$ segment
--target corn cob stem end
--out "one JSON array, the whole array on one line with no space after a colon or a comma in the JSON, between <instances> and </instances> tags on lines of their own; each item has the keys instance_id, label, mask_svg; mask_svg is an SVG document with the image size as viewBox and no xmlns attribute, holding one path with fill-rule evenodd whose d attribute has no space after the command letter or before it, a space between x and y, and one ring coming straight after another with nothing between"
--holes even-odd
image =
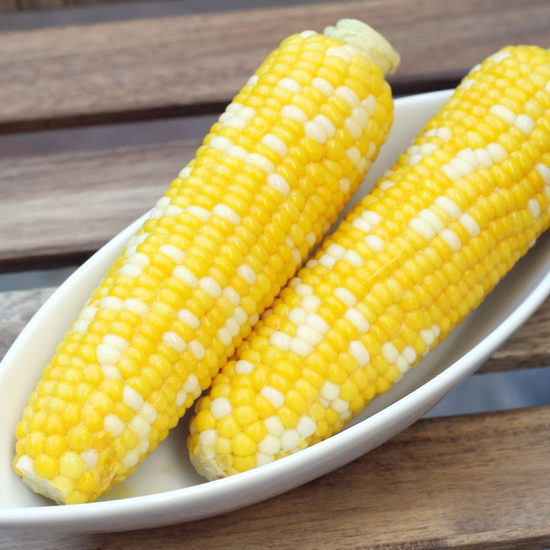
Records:
<instances>
[{"instance_id":1,"label":"corn cob stem end","mask_svg":"<svg viewBox=\"0 0 550 550\"><path fill-rule=\"evenodd\" d=\"M337 22L336 26L329 26L325 28L324 35L328 37L335 38L353 48L376 64L385 75L393 73L399 65L400 61L400 56L386 39L380 34L368 25L358 20L352 19L343 19Z\"/></svg>"}]
</instances>

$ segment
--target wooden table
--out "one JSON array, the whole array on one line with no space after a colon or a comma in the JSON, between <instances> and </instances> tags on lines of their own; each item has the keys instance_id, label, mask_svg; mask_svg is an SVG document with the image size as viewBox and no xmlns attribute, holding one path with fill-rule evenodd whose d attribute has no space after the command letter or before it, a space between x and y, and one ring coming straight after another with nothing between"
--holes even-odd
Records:
<instances>
[{"instance_id":1,"label":"wooden table","mask_svg":"<svg viewBox=\"0 0 550 550\"><path fill-rule=\"evenodd\" d=\"M391 81L396 95L453 87L478 61L511 42L550 45L550 2L537 0L367 0L360 2L235 2L180 1L77 6L80 1L46 0L0 0L0 157L0 272L25 272L77 265L150 206L193 153L200 137L261 60L285 35L308 28L320 29L344 16L364 19L386 35L402 55L402 65ZM325 549L535 549L550 546L550 405L516 410L422 420L402 434L366 456L333 473L269 501L217 518L158 529L110 535L33 534L13 531L0 532L0 550L35 548L173 549L282 548ZM547 301L530 321L480 369L485 372L549 366L550 337L547 328L550 305ZM0 356L53 288L48 286L19 290L15 286L0 293Z\"/></svg>"}]
</instances>

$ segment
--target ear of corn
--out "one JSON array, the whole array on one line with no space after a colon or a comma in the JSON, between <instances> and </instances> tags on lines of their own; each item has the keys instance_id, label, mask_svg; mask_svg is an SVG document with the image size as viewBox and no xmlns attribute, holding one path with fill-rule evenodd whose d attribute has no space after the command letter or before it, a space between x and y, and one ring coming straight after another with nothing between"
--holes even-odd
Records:
<instances>
[{"instance_id":1,"label":"ear of corn","mask_svg":"<svg viewBox=\"0 0 550 550\"><path fill-rule=\"evenodd\" d=\"M14 468L32 489L64 504L93 501L133 471L193 403L246 335L337 217L372 163L391 126L393 107L391 93L382 73L394 68L399 59L386 41L360 22L344 21L325 36L309 31L289 37L266 60L212 128L195 158L181 173L91 297L44 372L16 430L17 441ZM383 67L381 71L368 55L372 48ZM346 44L348 34L354 45Z\"/></svg>"},{"instance_id":2,"label":"ear of corn","mask_svg":"<svg viewBox=\"0 0 550 550\"><path fill-rule=\"evenodd\" d=\"M464 79L448 103L435 115L409 148L324 243L322 247L290 283L213 382L210 392L197 404L189 441L190 457L200 473L211 479L232 475L279 459L331 436L378 395L385 392L471 312L549 225L550 169L550 53L537 47L508 47L489 58Z\"/></svg>"}]
</instances>

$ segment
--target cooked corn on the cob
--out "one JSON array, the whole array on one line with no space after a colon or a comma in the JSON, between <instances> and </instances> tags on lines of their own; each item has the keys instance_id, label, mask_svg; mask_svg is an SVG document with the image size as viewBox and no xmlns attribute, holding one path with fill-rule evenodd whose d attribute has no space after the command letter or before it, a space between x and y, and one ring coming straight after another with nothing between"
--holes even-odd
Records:
<instances>
[{"instance_id":1,"label":"cooked corn on the cob","mask_svg":"<svg viewBox=\"0 0 550 550\"><path fill-rule=\"evenodd\" d=\"M336 231L290 283L239 348L236 355L214 379L209 394L197 403L188 443L192 460L198 471L209 479L232 475L279 459L331 436L378 395L389 389L476 307L549 225L550 171L550 53L537 47L506 47L472 70L438 114L434 116L393 168L376 183L374 190L354 207Z\"/></svg>"},{"instance_id":2,"label":"cooked corn on the cob","mask_svg":"<svg viewBox=\"0 0 550 550\"><path fill-rule=\"evenodd\" d=\"M270 55L212 128L195 158L180 174L94 293L47 366L16 430L17 441L14 467L32 489L64 504L94 501L127 476L153 450L204 389L280 291L329 228L368 170L389 130L393 112L391 92L383 74L394 69L400 60L389 44L369 26L346 19L323 35L309 31L289 37Z\"/></svg>"}]
</instances>

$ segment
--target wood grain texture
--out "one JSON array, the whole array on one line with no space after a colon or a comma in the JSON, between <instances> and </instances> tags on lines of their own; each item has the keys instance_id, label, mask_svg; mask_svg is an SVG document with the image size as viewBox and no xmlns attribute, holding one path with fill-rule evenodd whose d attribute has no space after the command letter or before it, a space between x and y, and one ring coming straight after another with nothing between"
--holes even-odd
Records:
<instances>
[{"instance_id":1,"label":"wood grain texture","mask_svg":"<svg viewBox=\"0 0 550 550\"><path fill-rule=\"evenodd\" d=\"M206 520L162 528L125 533L94 535L37 534L7 531L0 533L0 550L25 550L38 547L43 550L96 550L139 550L145 548L200 550L255 549L348 550L429 550L451 548L466 550L534 550L550 546L547 487L550 483L549 441L550 407L446 418L422 420L381 447L344 467L304 486L243 510Z\"/></svg>"},{"instance_id":2,"label":"wood grain texture","mask_svg":"<svg viewBox=\"0 0 550 550\"><path fill-rule=\"evenodd\" d=\"M286 35L308 28L321 29L343 17L354 17L367 21L387 36L402 55L402 64L397 74L391 78L396 94L452 86L476 63L508 43L526 42L544 45L550 43L550 4L544 0L509 0L505 3L500 0L440 0L371 0L364 2L323 3L315 6L298 6L109 23L0 34L0 132L6 132L172 116L218 110L230 100L264 58Z\"/></svg>"},{"instance_id":3,"label":"wood grain texture","mask_svg":"<svg viewBox=\"0 0 550 550\"><path fill-rule=\"evenodd\" d=\"M78 264L129 224L151 208L164 193L172 180L193 156L199 144L198 140L183 140L178 142L92 151L76 151L55 155L0 159L0 234L10 236L0 244L0 271Z\"/></svg>"}]
</instances>

